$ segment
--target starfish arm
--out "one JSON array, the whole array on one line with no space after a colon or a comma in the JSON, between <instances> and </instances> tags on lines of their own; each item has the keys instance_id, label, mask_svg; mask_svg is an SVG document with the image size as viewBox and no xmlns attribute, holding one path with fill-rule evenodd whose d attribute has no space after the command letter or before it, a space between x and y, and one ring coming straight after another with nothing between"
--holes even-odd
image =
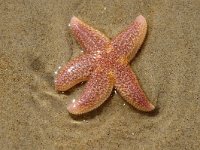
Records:
<instances>
[{"instance_id":1,"label":"starfish arm","mask_svg":"<svg viewBox=\"0 0 200 150\"><path fill-rule=\"evenodd\" d=\"M91 27L77 18L76 17L72 17L70 24L70 25L72 32L76 39L84 49L86 53L98 53L104 51L106 46L107 46L110 40L103 34L99 31Z\"/></svg>"},{"instance_id":2,"label":"starfish arm","mask_svg":"<svg viewBox=\"0 0 200 150\"><path fill-rule=\"evenodd\" d=\"M145 94L141 88L135 74L133 72L130 67L123 65L125 66L118 66L117 70L116 71L116 80L115 87L116 89L125 100L133 106L137 108L139 110L144 111L146 112L151 111L155 108L149 101L145 95Z\"/></svg>"},{"instance_id":3,"label":"starfish arm","mask_svg":"<svg viewBox=\"0 0 200 150\"><path fill-rule=\"evenodd\" d=\"M55 89L58 91L65 91L72 87L73 86L83 81L87 80L89 76L93 70L93 66L95 61L95 59L92 55L88 54L87 54L80 56L76 58L75 58L71 61L65 65L59 70L57 75L55 79Z\"/></svg>"},{"instance_id":4,"label":"starfish arm","mask_svg":"<svg viewBox=\"0 0 200 150\"><path fill-rule=\"evenodd\" d=\"M70 104L69 104L67 108L70 113L73 114L77 114L75 115L86 113L100 106L110 95L113 88L114 81L112 76L111 75L111 74L103 72L104 71L96 71L91 77L87 83L85 88L82 94L78 100L76 100Z\"/></svg>"},{"instance_id":5,"label":"starfish arm","mask_svg":"<svg viewBox=\"0 0 200 150\"><path fill-rule=\"evenodd\" d=\"M111 41L112 45L113 46L115 50L114 52L118 57L122 57L127 59L127 61L130 61L135 55L142 44L146 34L147 30L147 23L145 18L141 15L137 17L131 25L117 36Z\"/></svg>"}]
</instances>

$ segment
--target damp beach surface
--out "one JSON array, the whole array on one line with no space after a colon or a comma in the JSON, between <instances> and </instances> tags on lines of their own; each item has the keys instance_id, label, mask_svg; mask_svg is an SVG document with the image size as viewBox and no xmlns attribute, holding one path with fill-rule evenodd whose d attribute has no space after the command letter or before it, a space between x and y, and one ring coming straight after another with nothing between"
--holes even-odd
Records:
<instances>
[{"instance_id":1,"label":"damp beach surface","mask_svg":"<svg viewBox=\"0 0 200 150\"><path fill-rule=\"evenodd\" d=\"M200 145L200 138L199 134L200 128L200 117L199 115L200 105L200 22L199 7L200 3L198 0L186 1L143 1L129 0L121 1L75 0L55 1L51 0L35 1L1 1L0 6L0 90L1 95L0 102L0 146L2 150L15 149L116 149L138 150L151 149L167 150L170 149L176 150L183 149L198 149ZM148 33L145 41L138 54L132 62L131 66L137 75L141 85L151 102L157 107L155 111L151 113L141 113L128 104L114 91L110 98L99 108L87 114L80 116L72 116L67 112L66 105L78 97L84 88L84 83L81 84L64 93L56 93L54 86L54 78L56 70L62 65L82 53L82 50L71 34L68 25L72 16L76 16L95 28L104 33L111 38L115 36L134 20L140 13L146 18L148 25Z\"/></svg>"}]
</instances>

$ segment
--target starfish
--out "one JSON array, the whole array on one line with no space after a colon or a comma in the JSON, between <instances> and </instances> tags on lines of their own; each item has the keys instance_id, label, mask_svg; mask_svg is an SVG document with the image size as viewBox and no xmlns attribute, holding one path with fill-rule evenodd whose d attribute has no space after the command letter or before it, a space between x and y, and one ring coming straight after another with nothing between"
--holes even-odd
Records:
<instances>
[{"instance_id":1,"label":"starfish","mask_svg":"<svg viewBox=\"0 0 200 150\"><path fill-rule=\"evenodd\" d=\"M100 106L110 95L114 87L116 90L126 101L139 110L147 112L154 110L155 107L150 102L141 88L135 74L130 67L129 63L133 58L142 44L144 40L147 30L147 23L145 18L141 15L140 15L126 29L111 40L99 31L93 28L74 16L72 17L69 25L71 29L72 33L80 45L84 50L83 54L73 59L59 70L57 75L55 79L55 89L58 91L65 91L69 89L80 82L87 81L87 82L81 96L77 100L73 100L68 106L67 108L70 114L79 115L93 110Z\"/></svg>"}]
</instances>

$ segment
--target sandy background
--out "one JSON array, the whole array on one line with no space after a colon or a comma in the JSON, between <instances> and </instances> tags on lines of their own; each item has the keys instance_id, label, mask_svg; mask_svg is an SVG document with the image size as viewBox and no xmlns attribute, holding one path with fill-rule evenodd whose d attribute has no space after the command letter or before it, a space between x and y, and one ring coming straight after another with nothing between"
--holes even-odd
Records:
<instances>
[{"instance_id":1,"label":"sandy background","mask_svg":"<svg viewBox=\"0 0 200 150\"><path fill-rule=\"evenodd\" d=\"M116 0L112 1L108 0L60 0L56 1L50 0L0 0L0 102L0 146L2 150L21 149L19 150L60 149L77 149L87 149L152 150L178 150L182 149L193 150L197 150L200 146L200 35L200 1L196 0L179 0L175 1L164 0L160 1L138 0ZM152 103L157 106L157 110L150 114L146 114L136 111L116 94L111 98L100 108L86 115L79 117L74 117L69 115L66 109L66 104L79 95L83 87L76 88L65 94L59 94L55 92L53 83L54 73L61 64L80 54L81 49L74 39L70 34L68 24L71 17L75 15L96 28L105 33L110 37L114 36L130 23L139 13L146 17L148 24L148 36L139 54L133 61L132 66L140 80L142 86Z\"/></svg>"}]
</instances>

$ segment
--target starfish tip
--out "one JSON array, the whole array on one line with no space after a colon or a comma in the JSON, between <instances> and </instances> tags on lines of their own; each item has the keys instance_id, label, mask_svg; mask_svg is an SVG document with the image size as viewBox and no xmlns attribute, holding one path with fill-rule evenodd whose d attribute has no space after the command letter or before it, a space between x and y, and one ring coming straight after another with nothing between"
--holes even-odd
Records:
<instances>
[{"instance_id":1,"label":"starfish tip","mask_svg":"<svg viewBox=\"0 0 200 150\"><path fill-rule=\"evenodd\" d=\"M75 106L74 104L69 104L67 107L68 112L72 114L74 114L73 111L73 110Z\"/></svg>"},{"instance_id":2,"label":"starfish tip","mask_svg":"<svg viewBox=\"0 0 200 150\"><path fill-rule=\"evenodd\" d=\"M154 105L150 103L149 106L148 110L147 111L149 112L154 110L155 108L155 106Z\"/></svg>"},{"instance_id":3,"label":"starfish tip","mask_svg":"<svg viewBox=\"0 0 200 150\"><path fill-rule=\"evenodd\" d=\"M146 20L144 16L140 15L138 16L137 16L135 20L136 22L140 22L146 24Z\"/></svg>"},{"instance_id":4,"label":"starfish tip","mask_svg":"<svg viewBox=\"0 0 200 150\"><path fill-rule=\"evenodd\" d=\"M80 21L76 16L74 16L71 18L70 25L70 26L74 24L75 24Z\"/></svg>"},{"instance_id":5,"label":"starfish tip","mask_svg":"<svg viewBox=\"0 0 200 150\"><path fill-rule=\"evenodd\" d=\"M71 114L75 115L82 114L80 110L79 108L78 110L78 105L76 105L76 104L72 102L73 103L70 103L67 107L68 112Z\"/></svg>"}]
</instances>

